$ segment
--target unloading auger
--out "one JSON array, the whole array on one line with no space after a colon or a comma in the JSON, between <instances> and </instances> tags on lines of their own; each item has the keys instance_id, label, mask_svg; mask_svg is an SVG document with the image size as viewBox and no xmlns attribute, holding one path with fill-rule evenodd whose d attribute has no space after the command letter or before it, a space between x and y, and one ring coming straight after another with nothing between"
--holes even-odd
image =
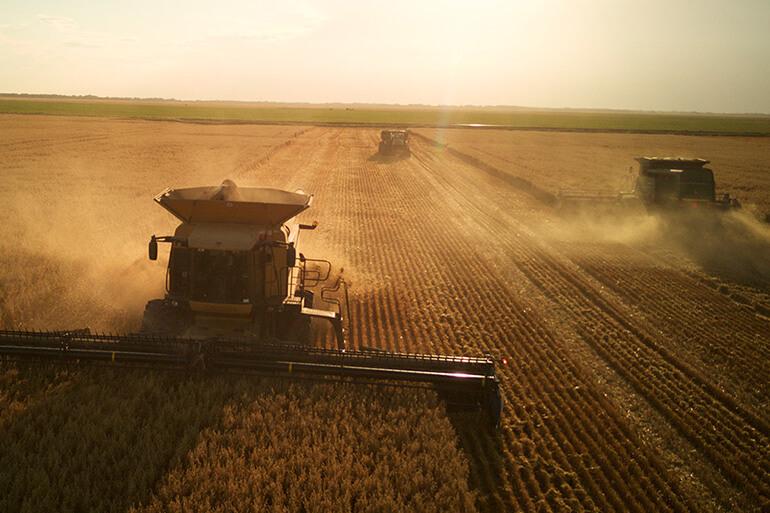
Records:
<instances>
[{"instance_id":1,"label":"unloading auger","mask_svg":"<svg viewBox=\"0 0 770 513\"><path fill-rule=\"evenodd\" d=\"M157 260L159 242L171 244L164 298L148 301L139 333L122 335L99 335L85 329L70 331L0 331L0 359L7 361L31 360L70 363L99 363L115 366L134 366L204 372L231 372L400 386L433 386L450 406L483 411L492 425L498 425L503 404L493 358L391 353L377 350L352 350L346 347L343 306L347 306L347 285L339 278L333 287L321 288L321 299L335 310L315 308L313 290L329 279L332 264L325 260L307 258L299 249L299 233L317 227L291 221L311 205L312 195L264 188L238 187L228 179L219 186L165 190L154 199L182 222L172 235L150 237L149 259ZM311 346L311 320L329 322L336 338L336 349L322 349Z\"/></svg>"}]
</instances>

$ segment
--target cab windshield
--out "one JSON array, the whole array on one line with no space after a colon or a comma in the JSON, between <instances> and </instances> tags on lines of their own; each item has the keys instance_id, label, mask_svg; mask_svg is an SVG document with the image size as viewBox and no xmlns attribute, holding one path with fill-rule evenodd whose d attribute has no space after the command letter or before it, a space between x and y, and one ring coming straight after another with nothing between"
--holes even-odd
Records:
<instances>
[{"instance_id":1,"label":"cab windshield","mask_svg":"<svg viewBox=\"0 0 770 513\"><path fill-rule=\"evenodd\" d=\"M195 301L222 303L244 303L249 301L249 279L248 252L240 252L213 250L193 249L181 247L175 247L172 251L169 269L169 292L174 295L190 298Z\"/></svg>"},{"instance_id":2,"label":"cab windshield","mask_svg":"<svg viewBox=\"0 0 770 513\"><path fill-rule=\"evenodd\" d=\"M193 268L192 299L201 301L223 303L242 303L248 301L248 278L247 253L243 252L220 251L214 250L194 250L193 255Z\"/></svg>"}]
</instances>

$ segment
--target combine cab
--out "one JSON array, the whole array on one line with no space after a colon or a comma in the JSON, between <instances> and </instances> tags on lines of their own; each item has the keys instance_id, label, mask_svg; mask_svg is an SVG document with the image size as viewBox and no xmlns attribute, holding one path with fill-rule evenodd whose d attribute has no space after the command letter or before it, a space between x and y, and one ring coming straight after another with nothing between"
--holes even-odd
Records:
<instances>
[{"instance_id":1,"label":"combine cab","mask_svg":"<svg viewBox=\"0 0 770 513\"><path fill-rule=\"evenodd\" d=\"M402 156L408 156L411 154L409 146L409 130L381 130L381 139L379 143L379 154L387 156L399 155Z\"/></svg>"},{"instance_id":2,"label":"combine cab","mask_svg":"<svg viewBox=\"0 0 770 513\"><path fill-rule=\"evenodd\" d=\"M343 280L320 291L324 303L335 305L334 311L315 308L312 289L328 279L332 263L305 257L299 250L299 233L317 226L296 223L295 217L310 206L312 197L304 193L262 188L240 188L228 180L219 186L166 190L154 199L182 222L171 236L152 236L149 245L149 259L157 260L159 242L171 244L164 297L147 303L140 333L120 335L97 335L86 329L50 332L0 331L0 361L40 361L73 364L92 362L116 366L135 366L215 372L233 372L398 386L431 386L437 390L451 407L484 411L492 426L498 425L503 404L493 358L389 353L377 350L359 351L347 349L341 304L347 305L347 289ZM310 338L310 323L315 318L331 324L336 338L336 349L313 348Z\"/></svg>"},{"instance_id":3,"label":"combine cab","mask_svg":"<svg viewBox=\"0 0 770 513\"><path fill-rule=\"evenodd\" d=\"M560 191L557 197L559 208L563 210L583 207L615 210L616 208L642 207L649 212L669 212L698 207L715 210L727 210L741 207L738 200L725 194L717 198L713 171L706 167L708 160L661 157L638 157L639 168L634 187L631 192L583 191Z\"/></svg>"}]
</instances>

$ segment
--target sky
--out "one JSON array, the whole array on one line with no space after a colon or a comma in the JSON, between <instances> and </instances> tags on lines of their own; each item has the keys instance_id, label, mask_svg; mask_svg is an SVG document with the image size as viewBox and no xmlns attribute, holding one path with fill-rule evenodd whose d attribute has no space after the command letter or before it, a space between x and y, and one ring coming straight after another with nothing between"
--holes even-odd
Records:
<instances>
[{"instance_id":1,"label":"sky","mask_svg":"<svg viewBox=\"0 0 770 513\"><path fill-rule=\"evenodd\" d=\"M751 113L770 113L770 0L478 0L474 1L402 0L294 0L280 1L238 0L167 2L159 0L114 1L1 0L0 5L0 92L263 101L525 106Z\"/></svg>"}]
</instances>

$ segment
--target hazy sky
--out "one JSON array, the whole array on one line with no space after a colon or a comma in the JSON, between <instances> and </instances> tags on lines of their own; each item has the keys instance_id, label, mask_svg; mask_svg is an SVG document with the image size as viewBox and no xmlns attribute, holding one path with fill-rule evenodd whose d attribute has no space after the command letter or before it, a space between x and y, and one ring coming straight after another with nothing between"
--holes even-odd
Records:
<instances>
[{"instance_id":1,"label":"hazy sky","mask_svg":"<svg viewBox=\"0 0 770 513\"><path fill-rule=\"evenodd\" d=\"M156 1L0 1L0 92L27 92L121 96L290 101L510 105L770 113L770 0L540 0L477 1L383 0L273 1L237 0L168 2Z\"/></svg>"}]
</instances>

